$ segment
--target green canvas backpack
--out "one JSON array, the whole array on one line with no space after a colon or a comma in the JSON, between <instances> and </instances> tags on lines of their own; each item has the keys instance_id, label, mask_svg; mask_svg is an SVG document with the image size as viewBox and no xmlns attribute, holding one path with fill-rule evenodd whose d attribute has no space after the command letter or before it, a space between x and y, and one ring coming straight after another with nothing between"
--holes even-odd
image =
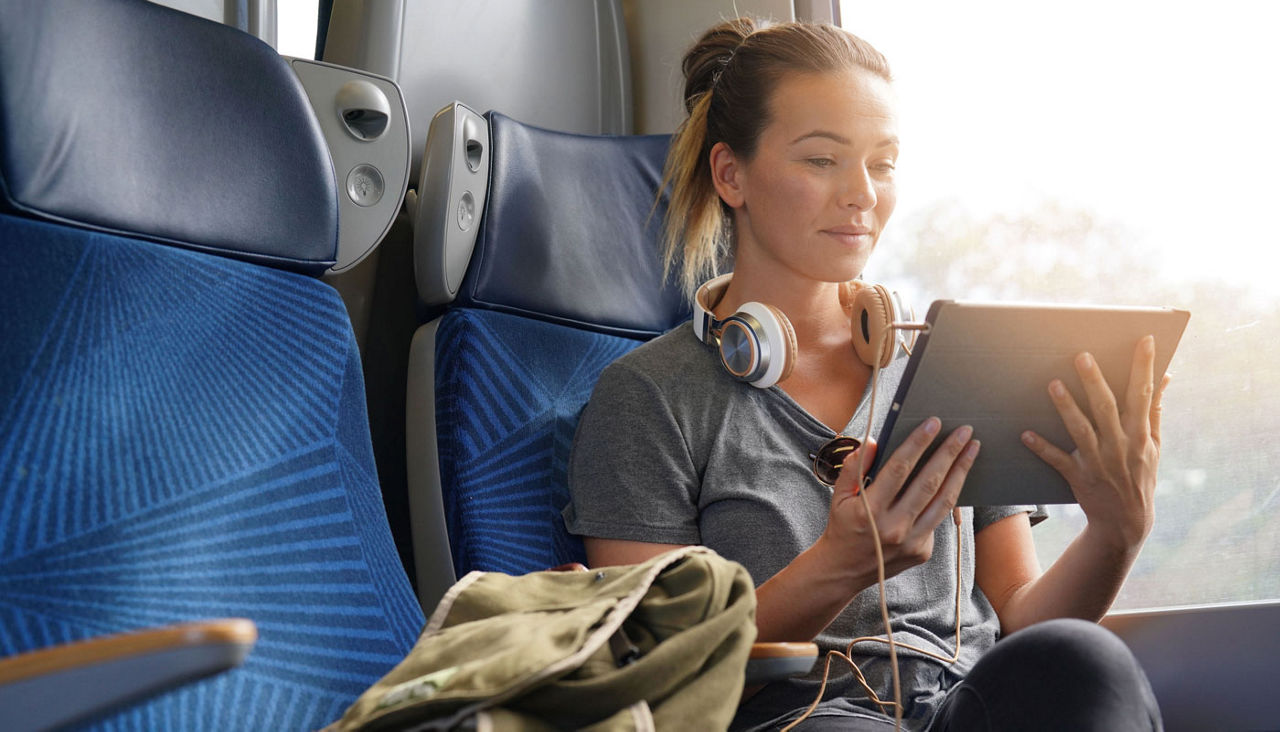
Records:
<instances>
[{"instance_id":1,"label":"green canvas backpack","mask_svg":"<svg viewBox=\"0 0 1280 732\"><path fill-rule=\"evenodd\" d=\"M755 635L755 593L747 570L703 547L684 547L637 565L573 572L544 571L521 576L473 572L460 579L443 597L409 656L361 696L329 730L451 729L515 730L711 730L727 728L741 696L746 661Z\"/></svg>"}]
</instances>

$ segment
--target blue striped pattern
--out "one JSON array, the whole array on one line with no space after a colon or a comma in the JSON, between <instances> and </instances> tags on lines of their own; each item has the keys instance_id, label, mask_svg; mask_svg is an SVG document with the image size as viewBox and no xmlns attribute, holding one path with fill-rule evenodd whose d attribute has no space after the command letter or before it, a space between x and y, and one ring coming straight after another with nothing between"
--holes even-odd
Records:
<instances>
[{"instance_id":1,"label":"blue striped pattern","mask_svg":"<svg viewBox=\"0 0 1280 732\"><path fill-rule=\"evenodd\" d=\"M313 729L330 722L407 653L424 621L393 547L374 470L358 355L342 303L330 287L312 279L202 254L0 216L0 249L15 266L0 269L4 325L0 325L0 656L90 636L201 618L244 615L257 623L261 639L242 668L113 715L102 729Z\"/></svg>"},{"instance_id":2,"label":"blue striped pattern","mask_svg":"<svg viewBox=\"0 0 1280 732\"><path fill-rule=\"evenodd\" d=\"M478 570L521 574L585 559L580 539L567 534L559 513L568 501L566 476L569 453L577 421L603 368L642 341L599 334L501 313L457 308L444 316L436 336L436 410L442 486L453 557L457 574Z\"/></svg>"}]
</instances>

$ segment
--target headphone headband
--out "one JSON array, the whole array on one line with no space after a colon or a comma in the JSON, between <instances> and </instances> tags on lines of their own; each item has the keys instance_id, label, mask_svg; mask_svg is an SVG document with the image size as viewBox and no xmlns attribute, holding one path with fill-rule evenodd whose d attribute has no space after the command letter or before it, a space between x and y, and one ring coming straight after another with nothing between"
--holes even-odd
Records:
<instances>
[{"instance_id":1,"label":"headphone headband","mask_svg":"<svg viewBox=\"0 0 1280 732\"><path fill-rule=\"evenodd\" d=\"M722 299L732 278L732 273L727 273L716 277L704 283L696 292L693 305L694 310L693 323L695 334L700 340L710 345L715 345L713 331L722 325L715 319L712 311Z\"/></svg>"},{"instance_id":2,"label":"headphone headband","mask_svg":"<svg viewBox=\"0 0 1280 732\"><path fill-rule=\"evenodd\" d=\"M718 349L722 364L733 377L761 388L767 388L787 378L795 362L797 349L794 331L785 314L775 307L757 302L746 303L736 313L720 321L715 318L713 311L723 298L732 279L732 273L726 273L704 283L694 294L692 326L695 336L701 341ZM914 331L908 339L895 335L895 325L904 311L900 297L883 286L855 280L841 283L839 291L841 305L849 317L854 349L862 362L870 366L885 366L892 360L900 346L909 353L914 340Z\"/></svg>"}]
</instances>

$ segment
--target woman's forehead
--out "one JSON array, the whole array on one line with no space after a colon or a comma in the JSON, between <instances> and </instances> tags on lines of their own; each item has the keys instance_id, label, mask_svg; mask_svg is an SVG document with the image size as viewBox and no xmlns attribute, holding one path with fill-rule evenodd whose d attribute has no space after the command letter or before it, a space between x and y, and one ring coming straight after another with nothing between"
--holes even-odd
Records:
<instances>
[{"instance_id":1,"label":"woman's forehead","mask_svg":"<svg viewBox=\"0 0 1280 732\"><path fill-rule=\"evenodd\" d=\"M891 84L872 72L860 68L824 73L794 73L782 76L769 99L770 122L764 134L787 143L796 142L815 131L827 132L854 142L880 142L866 137L896 137L895 100Z\"/></svg>"}]
</instances>

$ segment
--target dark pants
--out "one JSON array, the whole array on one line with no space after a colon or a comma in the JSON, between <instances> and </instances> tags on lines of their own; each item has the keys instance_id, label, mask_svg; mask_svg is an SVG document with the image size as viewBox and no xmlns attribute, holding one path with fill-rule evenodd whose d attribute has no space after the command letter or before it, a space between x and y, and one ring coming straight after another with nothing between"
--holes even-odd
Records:
<instances>
[{"instance_id":1,"label":"dark pants","mask_svg":"<svg viewBox=\"0 0 1280 732\"><path fill-rule=\"evenodd\" d=\"M948 732L1002 732L1007 730L1139 732L1163 729L1151 685L1132 654L1119 638L1094 623L1077 620L1054 620L1032 626L1002 639L981 658L965 679L951 690L929 729ZM831 730L892 730L892 719L879 720L825 716L811 718L796 728L808 732Z\"/></svg>"}]
</instances>

